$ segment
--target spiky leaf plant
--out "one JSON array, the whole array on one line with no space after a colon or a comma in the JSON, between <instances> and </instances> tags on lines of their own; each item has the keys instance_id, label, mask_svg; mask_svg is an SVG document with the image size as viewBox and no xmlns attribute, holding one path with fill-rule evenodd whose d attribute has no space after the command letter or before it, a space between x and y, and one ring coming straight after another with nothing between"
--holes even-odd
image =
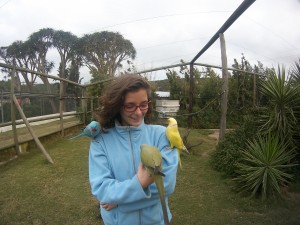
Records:
<instances>
[{"instance_id":1,"label":"spiky leaf plant","mask_svg":"<svg viewBox=\"0 0 300 225\"><path fill-rule=\"evenodd\" d=\"M268 112L261 117L263 124L261 128L265 133L271 132L275 134L278 134L281 139L285 139L285 141L290 141L291 146L295 143L292 138L295 133L298 133L299 129L296 116L300 111L300 86L294 84L291 78L286 76L284 66L282 69L278 68L277 75L274 69L266 80L262 80L260 84L260 89L264 95L268 98L269 102L268 108L266 112Z\"/></svg>"},{"instance_id":2,"label":"spiky leaf plant","mask_svg":"<svg viewBox=\"0 0 300 225\"><path fill-rule=\"evenodd\" d=\"M278 196L281 192L280 187L287 185L292 178L292 175L287 172L287 168L294 166L290 162L294 155L295 154L293 149L289 149L288 144L281 142L279 138L270 134L263 137L259 135L256 140L248 142L248 148L242 151L242 161L238 165L237 173L240 175L234 179L238 184L239 188L243 191L251 192L251 196L255 196L260 195L263 200L271 196Z\"/></svg>"},{"instance_id":3,"label":"spiky leaf plant","mask_svg":"<svg viewBox=\"0 0 300 225\"><path fill-rule=\"evenodd\" d=\"M300 59L299 57L298 62L296 61L292 67L290 73L292 77L293 80L297 83L299 83L300 81Z\"/></svg>"}]
</instances>

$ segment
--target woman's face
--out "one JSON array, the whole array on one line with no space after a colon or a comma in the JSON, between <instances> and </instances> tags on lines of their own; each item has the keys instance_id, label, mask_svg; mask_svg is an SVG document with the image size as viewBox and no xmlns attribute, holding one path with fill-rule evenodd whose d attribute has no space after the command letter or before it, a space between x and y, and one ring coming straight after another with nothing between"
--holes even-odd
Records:
<instances>
[{"instance_id":1,"label":"woman's face","mask_svg":"<svg viewBox=\"0 0 300 225\"><path fill-rule=\"evenodd\" d=\"M121 122L123 126L139 126L142 122L148 110L148 99L147 92L144 88L134 92L128 92L125 96L124 102L122 107L121 108L120 112L121 118Z\"/></svg>"}]
</instances>

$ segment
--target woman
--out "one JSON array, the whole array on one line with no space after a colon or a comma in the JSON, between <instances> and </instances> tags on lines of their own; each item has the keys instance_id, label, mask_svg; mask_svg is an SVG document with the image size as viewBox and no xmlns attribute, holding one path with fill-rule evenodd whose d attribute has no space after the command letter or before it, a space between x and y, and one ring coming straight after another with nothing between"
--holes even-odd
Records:
<instances>
[{"instance_id":1,"label":"woman","mask_svg":"<svg viewBox=\"0 0 300 225\"><path fill-rule=\"evenodd\" d=\"M107 88L106 92L99 100L99 110L97 114L98 120L101 125L102 132L97 136L95 141L91 142L89 161L89 176L92 192L101 203L101 215L105 225L164 225L162 209L157 189L153 182L153 178L147 173L140 161L140 144L146 144L157 147L161 152L163 159L163 167L166 204L168 200L168 196L172 194L175 188L178 159L177 151L168 149L169 143L166 137L165 131L165 127L157 125L149 125L144 122L149 118L150 112L149 106L150 102L151 91L149 83L139 75L124 75L119 77ZM167 203L169 221L171 219L171 214Z\"/></svg>"}]
</instances>

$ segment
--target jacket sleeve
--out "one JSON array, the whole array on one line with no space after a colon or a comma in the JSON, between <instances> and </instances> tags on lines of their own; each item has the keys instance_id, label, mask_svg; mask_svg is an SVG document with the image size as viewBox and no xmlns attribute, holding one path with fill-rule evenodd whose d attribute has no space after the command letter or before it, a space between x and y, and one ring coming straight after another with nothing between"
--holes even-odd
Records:
<instances>
[{"instance_id":1,"label":"jacket sleeve","mask_svg":"<svg viewBox=\"0 0 300 225\"><path fill-rule=\"evenodd\" d=\"M178 156L177 149L169 149L170 144L166 136L164 127L162 127L162 132L158 132L161 134L156 144L161 151L163 161L162 165L163 169L162 172L166 175L163 177L165 192L165 196L166 198L172 194L175 190L177 170L178 166ZM130 203L121 205L119 205L120 209L125 212L129 212L132 211L151 206L151 205L155 204L159 201L159 195L155 183L152 183L146 190L147 193L150 192L150 197L145 198L138 201L134 203Z\"/></svg>"},{"instance_id":2,"label":"jacket sleeve","mask_svg":"<svg viewBox=\"0 0 300 225\"><path fill-rule=\"evenodd\" d=\"M150 190L144 190L140 184L138 179L136 175L129 179L123 181L119 181L115 179L111 171L111 167L107 158L101 137L95 141L91 142L89 156L89 179L91 187L92 194L101 202L118 205L132 203L144 199L150 198L151 196Z\"/></svg>"}]
</instances>

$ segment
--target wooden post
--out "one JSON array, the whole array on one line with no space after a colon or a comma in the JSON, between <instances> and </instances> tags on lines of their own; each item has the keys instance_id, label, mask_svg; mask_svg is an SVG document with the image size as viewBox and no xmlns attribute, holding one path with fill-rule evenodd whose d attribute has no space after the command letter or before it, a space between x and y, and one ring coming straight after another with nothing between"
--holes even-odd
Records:
<instances>
[{"instance_id":1,"label":"wooden post","mask_svg":"<svg viewBox=\"0 0 300 225\"><path fill-rule=\"evenodd\" d=\"M93 119L93 109L94 111L93 102L93 98L92 96L90 101L91 107L91 122Z\"/></svg>"},{"instance_id":2,"label":"wooden post","mask_svg":"<svg viewBox=\"0 0 300 225\"><path fill-rule=\"evenodd\" d=\"M221 112L220 128L219 137L219 141L221 141L224 137L226 129L226 123L227 107L228 87L228 76L227 63L226 48L224 34L222 33L219 34L220 40L221 49L222 69L222 93Z\"/></svg>"},{"instance_id":3,"label":"wooden post","mask_svg":"<svg viewBox=\"0 0 300 225\"><path fill-rule=\"evenodd\" d=\"M39 140L37 136L36 136L29 123L23 111L19 105L17 100L14 94L12 97L12 99L18 110L23 120L32 136L39 149L40 149L48 161L53 164L54 163L52 159L45 149L42 144Z\"/></svg>"},{"instance_id":4,"label":"wooden post","mask_svg":"<svg viewBox=\"0 0 300 225\"><path fill-rule=\"evenodd\" d=\"M11 72L11 97L10 95L11 101L11 115L12 127L14 139L15 150L17 155L21 154L20 153L19 145L18 140L16 124L16 113L13 101L14 93L14 81L16 73L15 67L13 67L13 70ZM18 105L18 102L17 103Z\"/></svg>"},{"instance_id":5,"label":"wooden post","mask_svg":"<svg viewBox=\"0 0 300 225\"><path fill-rule=\"evenodd\" d=\"M87 101L86 98L86 88L84 87L82 91L81 107L82 109L83 115L82 113L83 117L82 115L82 121L85 125L86 123L86 113L87 109L85 108L87 108L86 104L87 106L86 101Z\"/></svg>"},{"instance_id":6,"label":"wooden post","mask_svg":"<svg viewBox=\"0 0 300 225\"><path fill-rule=\"evenodd\" d=\"M4 116L3 103L4 105L3 98L3 91L1 88L1 103L0 101L1 107L1 120L2 122L0 123L4 123Z\"/></svg>"},{"instance_id":7,"label":"wooden post","mask_svg":"<svg viewBox=\"0 0 300 225\"><path fill-rule=\"evenodd\" d=\"M193 68L193 64L190 64L190 79L189 86L190 84L189 97L189 109L188 124L188 128L191 128L192 126L192 120L193 104L193 99L194 83L194 79Z\"/></svg>"},{"instance_id":8,"label":"wooden post","mask_svg":"<svg viewBox=\"0 0 300 225\"><path fill-rule=\"evenodd\" d=\"M59 106L60 114L60 132L62 137L64 137L64 132L63 119L64 107L65 103L64 105L65 102L63 101L65 101L63 97L64 83L63 81L60 81L60 99L59 104L60 102Z\"/></svg>"}]
</instances>

